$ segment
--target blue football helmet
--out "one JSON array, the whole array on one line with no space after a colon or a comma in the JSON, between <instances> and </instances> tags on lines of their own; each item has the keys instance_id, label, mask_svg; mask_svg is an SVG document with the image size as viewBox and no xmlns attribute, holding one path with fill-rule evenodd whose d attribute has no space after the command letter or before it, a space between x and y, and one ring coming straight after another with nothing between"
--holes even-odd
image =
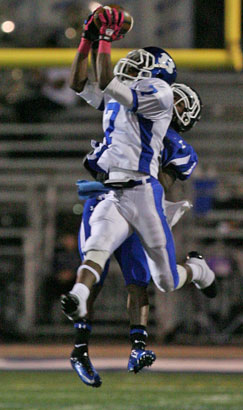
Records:
<instances>
[{"instance_id":1,"label":"blue football helmet","mask_svg":"<svg viewBox=\"0 0 243 410\"><path fill-rule=\"evenodd\" d=\"M178 132L184 132L189 130L199 121L201 117L202 103L201 99L198 93L190 87L185 84L179 83L174 83L171 87L173 91L174 97L174 103L173 116L171 124L174 129Z\"/></svg>"},{"instance_id":2,"label":"blue football helmet","mask_svg":"<svg viewBox=\"0 0 243 410\"><path fill-rule=\"evenodd\" d=\"M164 50L160 48L156 47L144 47L146 48L130 51L125 58L120 59L114 68L114 75L119 77L118 78L122 81L126 80L135 81L147 78L155 77L160 78L167 82L168 84L172 84L175 80L177 75L176 66L175 62L169 54Z\"/></svg>"}]
</instances>

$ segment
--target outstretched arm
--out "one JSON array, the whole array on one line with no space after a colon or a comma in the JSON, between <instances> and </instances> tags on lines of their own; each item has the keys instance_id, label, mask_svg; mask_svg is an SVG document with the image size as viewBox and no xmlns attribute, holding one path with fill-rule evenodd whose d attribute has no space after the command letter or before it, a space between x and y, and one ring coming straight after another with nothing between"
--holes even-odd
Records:
<instances>
[{"instance_id":1,"label":"outstretched arm","mask_svg":"<svg viewBox=\"0 0 243 410\"><path fill-rule=\"evenodd\" d=\"M98 40L99 32L93 21L94 17L95 10L88 18L85 22L84 25L81 41L76 54L75 58L71 67L70 82L70 87L75 91L81 93L83 90L86 82L88 78L88 57L91 47L92 43ZM95 76L96 74L96 70L94 70ZM93 61L93 54L92 59Z\"/></svg>"},{"instance_id":2,"label":"outstretched arm","mask_svg":"<svg viewBox=\"0 0 243 410\"><path fill-rule=\"evenodd\" d=\"M84 52L80 52L78 51L73 62L71 67L70 82L70 88L77 92L82 92L83 90L88 77L88 55L85 55Z\"/></svg>"},{"instance_id":3,"label":"outstretched arm","mask_svg":"<svg viewBox=\"0 0 243 410\"><path fill-rule=\"evenodd\" d=\"M118 39L122 37L119 33L123 24L124 16L123 12L118 12L115 8L108 9L103 13L99 13L99 18L101 25L99 32L99 44L97 60L97 74L98 82L100 89L104 90L113 78L113 69L111 61L111 42Z\"/></svg>"},{"instance_id":4,"label":"outstretched arm","mask_svg":"<svg viewBox=\"0 0 243 410\"><path fill-rule=\"evenodd\" d=\"M105 42L100 41L99 50L97 58L97 76L98 82L100 89L104 90L111 81L113 78L113 69L111 61L110 48L110 43L108 43L108 48Z\"/></svg>"}]
</instances>

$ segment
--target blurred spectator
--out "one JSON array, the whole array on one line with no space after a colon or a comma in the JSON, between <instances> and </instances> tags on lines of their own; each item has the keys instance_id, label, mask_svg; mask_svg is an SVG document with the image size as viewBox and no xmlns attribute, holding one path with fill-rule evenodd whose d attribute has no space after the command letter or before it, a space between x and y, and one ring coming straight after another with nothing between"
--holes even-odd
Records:
<instances>
[{"instance_id":1,"label":"blurred spectator","mask_svg":"<svg viewBox=\"0 0 243 410\"><path fill-rule=\"evenodd\" d=\"M59 13L62 23L60 27L56 27L46 38L44 47L60 47L58 48L67 47L76 47L81 35L83 22L86 17L89 13L87 6L84 6L85 2L81 2L76 0L65 0L57 2L53 5L52 9L55 13Z\"/></svg>"},{"instance_id":2,"label":"blurred spectator","mask_svg":"<svg viewBox=\"0 0 243 410\"><path fill-rule=\"evenodd\" d=\"M13 83L6 96L6 100L8 104L14 107L17 121L21 123L32 123L47 122L53 115L71 107L75 106L78 101L76 94L70 89L68 81L69 77L69 69L63 68L49 68L51 69L41 70L37 69L29 70L26 78L21 78Z\"/></svg>"},{"instance_id":3,"label":"blurred spectator","mask_svg":"<svg viewBox=\"0 0 243 410\"><path fill-rule=\"evenodd\" d=\"M240 265L236 256L235 249L230 246L226 245L224 241L218 240L208 246L209 247L205 250L205 254L209 266L213 269L216 275L218 288L218 295L215 301L211 301L209 313L211 314L215 321L216 327L215 332L220 332L228 327L232 327L232 325L235 321L240 313L243 321L242 308L242 284L243 278Z\"/></svg>"},{"instance_id":4,"label":"blurred spectator","mask_svg":"<svg viewBox=\"0 0 243 410\"><path fill-rule=\"evenodd\" d=\"M194 193L194 203L193 209L194 213L198 216L203 216L212 209L216 193L217 184L218 184L217 178L217 174L214 169L210 167L206 170L201 171L199 167L197 171L196 169L193 183Z\"/></svg>"},{"instance_id":5,"label":"blurred spectator","mask_svg":"<svg viewBox=\"0 0 243 410\"><path fill-rule=\"evenodd\" d=\"M223 180L219 183L217 191L217 195L214 199L213 206L214 209L242 209L243 211L243 191L242 182L239 178L239 180L235 182L231 181L227 181Z\"/></svg>"},{"instance_id":6,"label":"blurred spectator","mask_svg":"<svg viewBox=\"0 0 243 410\"><path fill-rule=\"evenodd\" d=\"M47 98L49 102L51 102L60 108L67 108L73 106L78 102L78 98L71 88L70 88L69 84L70 68L52 68L48 69L44 72L44 82L41 89L42 96Z\"/></svg>"},{"instance_id":7,"label":"blurred spectator","mask_svg":"<svg viewBox=\"0 0 243 410\"><path fill-rule=\"evenodd\" d=\"M42 308L40 315L40 323L52 323L55 315L54 308L55 310L55 304L59 299L60 295L69 291L73 287L76 277L77 268L80 266L80 259L77 247L77 240L75 235L68 233L62 235L55 253L53 265L53 270L50 275L46 276L41 287Z\"/></svg>"}]
</instances>

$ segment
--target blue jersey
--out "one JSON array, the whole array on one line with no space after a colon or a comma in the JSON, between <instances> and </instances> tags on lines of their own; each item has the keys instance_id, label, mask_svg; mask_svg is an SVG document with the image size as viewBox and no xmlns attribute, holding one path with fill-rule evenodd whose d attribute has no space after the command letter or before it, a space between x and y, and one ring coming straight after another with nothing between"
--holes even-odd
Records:
<instances>
[{"instance_id":1,"label":"blue jersey","mask_svg":"<svg viewBox=\"0 0 243 410\"><path fill-rule=\"evenodd\" d=\"M115 252L115 256L121 268L125 281L126 285L133 284L140 286L147 286L151 278L146 256L140 241L136 233L133 233ZM183 180L188 179L195 168L198 161L197 155L192 146L187 143L174 129L170 127L164 139L164 148L161 153L161 163L162 169L172 165L178 179ZM82 260L84 258L82 251L85 242L90 235L90 230L89 219L95 207L100 200L96 198L92 198L87 200L84 205L83 218L80 231L79 240L79 248ZM99 159L108 148L108 144L95 143L93 140L92 144L94 151L88 155L89 166L96 171L105 171L97 164ZM109 268L109 260L101 276L100 284L103 284Z\"/></svg>"},{"instance_id":2,"label":"blue jersey","mask_svg":"<svg viewBox=\"0 0 243 410\"><path fill-rule=\"evenodd\" d=\"M171 126L170 126L164 139L164 149L161 153L161 167L165 168L169 165L175 172L177 178L181 180L185 180L189 178L194 169L198 162L198 158L196 153L191 145L186 142Z\"/></svg>"}]
</instances>

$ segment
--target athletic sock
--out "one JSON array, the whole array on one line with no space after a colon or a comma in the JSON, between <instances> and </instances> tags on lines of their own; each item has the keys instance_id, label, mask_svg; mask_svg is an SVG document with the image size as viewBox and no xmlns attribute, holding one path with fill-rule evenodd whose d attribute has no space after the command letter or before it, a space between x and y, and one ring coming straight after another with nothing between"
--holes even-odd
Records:
<instances>
[{"instance_id":1,"label":"athletic sock","mask_svg":"<svg viewBox=\"0 0 243 410\"><path fill-rule=\"evenodd\" d=\"M132 344L132 349L140 349L144 350L146 346L146 342L148 335L147 330L146 332L146 327L141 325L132 325L130 328L130 340Z\"/></svg>"},{"instance_id":2,"label":"athletic sock","mask_svg":"<svg viewBox=\"0 0 243 410\"><path fill-rule=\"evenodd\" d=\"M72 356L77 356L75 355L81 356L85 353L88 353L88 345L90 336L92 329L91 321L90 321L86 319L82 319L77 322L75 322L74 327L76 330L75 340L74 349L72 353Z\"/></svg>"},{"instance_id":3,"label":"athletic sock","mask_svg":"<svg viewBox=\"0 0 243 410\"><path fill-rule=\"evenodd\" d=\"M189 263L186 265L189 265L191 269L192 273L192 281L202 280L200 279L202 279L203 269L201 266L193 263Z\"/></svg>"}]
</instances>

